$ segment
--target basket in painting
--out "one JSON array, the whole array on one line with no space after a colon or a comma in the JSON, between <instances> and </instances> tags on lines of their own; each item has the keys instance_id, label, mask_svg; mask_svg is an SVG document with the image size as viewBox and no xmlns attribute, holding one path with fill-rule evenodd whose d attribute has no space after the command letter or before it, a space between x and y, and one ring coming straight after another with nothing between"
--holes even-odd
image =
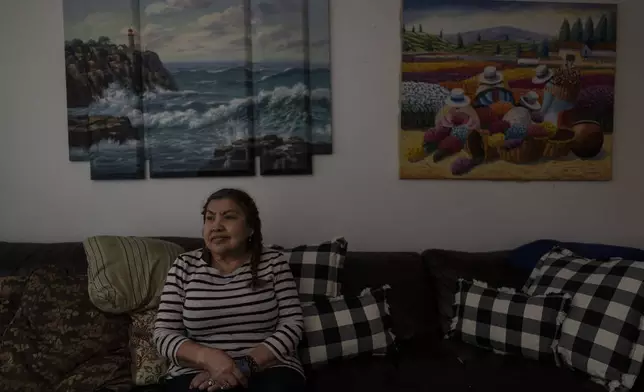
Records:
<instances>
[{"instance_id":1,"label":"basket in painting","mask_svg":"<svg viewBox=\"0 0 644 392\"><path fill-rule=\"evenodd\" d=\"M559 129L555 135L547 140L547 141L543 155L546 158L552 159L556 159L567 156L571 150L571 146L575 136L575 134L572 130L566 129Z\"/></svg>"},{"instance_id":2,"label":"basket in painting","mask_svg":"<svg viewBox=\"0 0 644 392\"><path fill-rule=\"evenodd\" d=\"M542 137L538 138L534 137L527 137L520 146L511 149L507 149L504 147L499 147L498 152L500 159L511 163L522 164L533 162L542 158L548 141L548 137Z\"/></svg>"},{"instance_id":3,"label":"basket in painting","mask_svg":"<svg viewBox=\"0 0 644 392\"><path fill-rule=\"evenodd\" d=\"M497 160L499 157L498 149L490 144L490 135L488 130L480 130L478 131L474 131L469 133L465 147L465 152L475 160L478 162L485 163Z\"/></svg>"}]
</instances>

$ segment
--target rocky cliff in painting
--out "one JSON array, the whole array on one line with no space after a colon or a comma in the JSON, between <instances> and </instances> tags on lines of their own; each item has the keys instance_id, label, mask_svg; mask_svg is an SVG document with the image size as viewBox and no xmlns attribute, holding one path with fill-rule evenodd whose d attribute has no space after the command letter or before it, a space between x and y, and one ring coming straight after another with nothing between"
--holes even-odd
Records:
<instances>
[{"instance_id":1,"label":"rocky cliff in painting","mask_svg":"<svg viewBox=\"0 0 644 392\"><path fill-rule=\"evenodd\" d=\"M94 100L101 98L106 88L113 83L117 83L122 87L138 94L152 88L162 88L168 90L176 90L177 86L170 73L164 66L158 55L151 51L139 51L132 46L112 44L108 37L102 37L97 40L84 41L77 39L65 42L65 54L67 98L67 104L69 108L89 106Z\"/></svg>"}]
</instances>

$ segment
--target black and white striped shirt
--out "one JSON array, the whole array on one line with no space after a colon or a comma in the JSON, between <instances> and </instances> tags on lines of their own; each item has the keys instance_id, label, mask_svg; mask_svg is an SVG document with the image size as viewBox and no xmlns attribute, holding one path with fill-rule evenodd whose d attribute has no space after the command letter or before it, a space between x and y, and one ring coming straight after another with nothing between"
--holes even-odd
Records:
<instances>
[{"instance_id":1,"label":"black and white striped shirt","mask_svg":"<svg viewBox=\"0 0 644 392\"><path fill-rule=\"evenodd\" d=\"M169 271L161 297L154 329L154 343L158 351L171 362L167 375L171 377L200 371L196 369L183 367L177 362L176 353L180 345L189 339L197 343L222 350L234 358L244 355L259 344L264 344L279 360L278 366L286 366L297 370L304 376L301 363L297 357L297 347L303 334L303 317L297 290L288 262L279 251L264 249L258 269L258 277L266 284L254 290L250 287L251 278L250 263L245 264L230 274L224 274L210 265L208 252L200 249L182 254L176 259Z\"/></svg>"}]
</instances>

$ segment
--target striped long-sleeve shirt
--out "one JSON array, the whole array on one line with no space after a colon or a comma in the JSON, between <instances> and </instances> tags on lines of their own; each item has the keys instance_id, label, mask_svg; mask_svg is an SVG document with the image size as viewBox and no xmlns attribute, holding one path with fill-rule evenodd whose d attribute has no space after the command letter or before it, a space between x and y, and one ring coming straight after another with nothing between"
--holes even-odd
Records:
<instances>
[{"instance_id":1,"label":"striped long-sleeve shirt","mask_svg":"<svg viewBox=\"0 0 644 392\"><path fill-rule=\"evenodd\" d=\"M266 283L254 290L250 286L251 278L250 263L245 264L230 274L224 274L210 265L208 252L200 249L182 254L176 259L169 271L161 297L154 329L153 339L158 352L170 360L168 377L198 372L199 369L183 367L178 363L176 355L179 346L187 340L222 350L234 358L244 355L258 345L263 344L278 358L278 366L286 366L297 370L304 376L301 364L297 356L297 348L303 332L303 317L296 285L288 263L280 252L264 249L258 269L258 277Z\"/></svg>"}]
</instances>

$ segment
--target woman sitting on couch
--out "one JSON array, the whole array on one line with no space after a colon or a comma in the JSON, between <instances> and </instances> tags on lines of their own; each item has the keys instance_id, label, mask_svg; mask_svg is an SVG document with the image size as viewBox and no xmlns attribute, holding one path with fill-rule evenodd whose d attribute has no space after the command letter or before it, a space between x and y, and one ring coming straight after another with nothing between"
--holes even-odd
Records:
<instances>
[{"instance_id":1,"label":"woman sitting on couch","mask_svg":"<svg viewBox=\"0 0 644 392\"><path fill-rule=\"evenodd\" d=\"M303 319L297 289L288 263L280 252L264 248L262 242L261 223L256 205L248 194L236 189L222 189L209 197L203 208L203 230L204 248L179 255L169 270L161 298L154 330L154 341L159 352L171 361L166 380L166 391L178 392L197 390L236 390L288 392L303 390L305 381L301 364L295 353L303 332Z\"/></svg>"}]
</instances>

